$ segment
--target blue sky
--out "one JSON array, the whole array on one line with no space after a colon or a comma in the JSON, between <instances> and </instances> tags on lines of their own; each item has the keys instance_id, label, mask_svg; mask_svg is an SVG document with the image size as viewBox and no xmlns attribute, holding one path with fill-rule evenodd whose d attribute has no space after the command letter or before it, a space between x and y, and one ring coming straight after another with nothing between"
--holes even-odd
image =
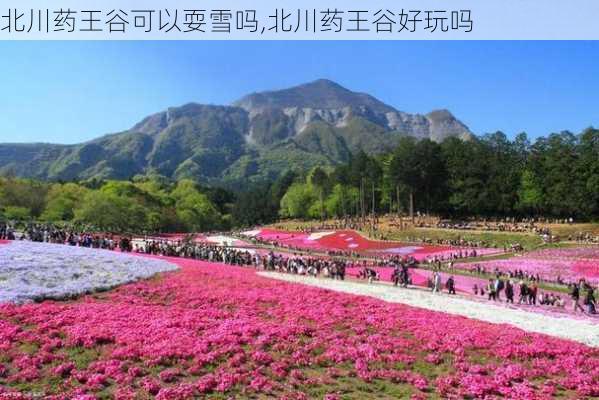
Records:
<instances>
[{"instance_id":1,"label":"blue sky","mask_svg":"<svg viewBox=\"0 0 599 400\"><path fill-rule=\"evenodd\" d=\"M0 142L38 142L75 143L129 128L149 114L189 102L227 104L250 92L282 88L321 78L332 79L352 90L367 92L402 111L425 113L438 108L447 108L478 134L501 130L511 137L524 130L532 137L567 129L576 132L592 125L599 126L599 109L596 97L599 92L599 42L257 42L1 42Z\"/></svg>"}]
</instances>

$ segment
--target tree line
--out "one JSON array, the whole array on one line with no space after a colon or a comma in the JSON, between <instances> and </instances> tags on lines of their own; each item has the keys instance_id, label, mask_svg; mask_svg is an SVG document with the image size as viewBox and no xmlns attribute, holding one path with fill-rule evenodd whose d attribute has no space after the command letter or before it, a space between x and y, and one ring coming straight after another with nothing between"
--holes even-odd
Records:
<instances>
[{"instance_id":1,"label":"tree line","mask_svg":"<svg viewBox=\"0 0 599 400\"><path fill-rule=\"evenodd\" d=\"M375 213L396 212L408 214L416 210L452 218L461 218L469 216L490 217L518 216L527 217L533 216L575 218L579 220L593 220L599 218L599 130L588 129L578 135L567 132L541 137L532 143L525 134L519 134L511 141L501 132L486 135L469 142L450 137L441 143L404 137L392 152L373 157L361 152L352 157L348 163L328 170L318 167L293 182L281 200L280 214L284 217L301 218L341 217L349 215L357 216Z\"/></svg>"},{"instance_id":2,"label":"tree line","mask_svg":"<svg viewBox=\"0 0 599 400\"><path fill-rule=\"evenodd\" d=\"M172 182L160 176L138 177L130 181L93 181L60 183L49 183L11 177L0 178L0 219L11 221L65 223L83 226L87 229L114 232L166 232L201 231L226 228L230 225L229 216L229 209L232 198L230 192L219 189L205 189L190 180Z\"/></svg>"},{"instance_id":3,"label":"tree line","mask_svg":"<svg viewBox=\"0 0 599 400\"><path fill-rule=\"evenodd\" d=\"M172 181L159 175L137 176L128 181L43 182L6 176L0 178L0 220L34 221L79 224L94 229L115 232L172 232L226 230L235 227L269 223L280 218L320 219L330 217L361 216L391 212L409 214L415 211L437 214L448 218L520 216L573 217L579 220L596 220L599 216L599 130L588 129L578 135L564 132L539 138L532 143L523 133L510 140L501 132L486 135L471 141L449 138L441 143L404 137L391 152L375 156L361 152L352 156L348 163L330 167L316 167L306 172L295 171L291 168L274 181L248 185L241 190L230 190L203 186L191 180Z\"/></svg>"}]
</instances>

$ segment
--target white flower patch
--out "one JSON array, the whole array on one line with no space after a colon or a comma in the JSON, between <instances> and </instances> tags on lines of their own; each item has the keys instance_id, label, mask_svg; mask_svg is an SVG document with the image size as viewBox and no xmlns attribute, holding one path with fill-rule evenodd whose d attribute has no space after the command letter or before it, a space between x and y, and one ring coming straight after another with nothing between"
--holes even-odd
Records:
<instances>
[{"instance_id":1,"label":"white flower patch","mask_svg":"<svg viewBox=\"0 0 599 400\"><path fill-rule=\"evenodd\" d=\"M314 241L318 240L327 236L331 235L335 233L334 231L325 231L323 232L317 232L313 233L308 236L307 240Z\"/></svg>"},{"instance_id":2,"label":"white flower patch","mask_svg":"<svg viewBox=\"0 0 599 400\"><path fill-rule=\"evenodd\" d=\"M216 244L220 246L232 246L233 244L241 242L237 239L233 237L229 236L221 235L213 235L207 237L205 241Z\"/></svg>"},{"instance_id":3,"label":"white flower patch","mask_svg":"<svg viewBox=\"0 0 599 400\"><path fill-rule=\"evenodd\" d=\"M0 303L7 302L20 303L33 300L49 299L64 299L86 293L107 290L123 284L147 278L161 272L177 270L177 266L165 261L112 251L53 244L25 242L14 242L0 247Z\"/></svg>"}]
</instances>

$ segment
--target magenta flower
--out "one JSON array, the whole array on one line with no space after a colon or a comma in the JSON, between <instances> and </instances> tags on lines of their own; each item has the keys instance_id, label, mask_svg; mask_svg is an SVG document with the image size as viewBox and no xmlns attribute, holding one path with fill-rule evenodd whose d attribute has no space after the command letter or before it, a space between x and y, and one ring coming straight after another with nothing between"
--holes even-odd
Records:
<instances>
[{"instance_id":1,"label":"magenta flower","mask_svg":"<svg viewBox=\"0 0 599 400\"><path fill-rule=\"evenodd\" d=\"M50 399L93 398L110 390L116 398L192 399L208 395L226 398L261 396L293 400L314 398L314 393L328 393L328 399L342 398L339 383L356 382L355 389L375 390L376 385L409 387L415 399L433 396L450 399L479 398L548 399L556 395L577 400L599 396L599 350L574 342L526 332L510 326L493 324L383 301L267 279L248 269L183 259L172 259L182 269L156 279L132 283L98 295L90 295L71 302L48 301L26 305L2 304L0 308L0 399L17 390L38 387L50 379L59 377L61 383L43 395Z\"/></svg>"}]
</instances>

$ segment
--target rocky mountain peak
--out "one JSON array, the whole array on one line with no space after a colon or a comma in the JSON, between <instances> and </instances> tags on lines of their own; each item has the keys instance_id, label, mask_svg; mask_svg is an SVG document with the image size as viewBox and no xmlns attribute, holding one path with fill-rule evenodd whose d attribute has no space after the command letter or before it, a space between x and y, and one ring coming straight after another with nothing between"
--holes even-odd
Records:
<instances>
[{"instance_id":1,"label":"rocky mountain peak","mask_svg":"<svg viewBox=\"0 0 599 400\"><path fill-rule=\"evenodd\" d=\"M250 142L270 145L275 138L263 132L264 125L278 125L276 139L282 139L298 135L314 122L324 122L334 127L341 128L347 127L352 119L361 118L380 126L387 131L413 136L419 138L428 138L438 141L450 136L471 135L470 130L447 110L437 110L425 115L404 113L365 93L354 92L327 78L318 80L286 89L253 93L233 103L248 112L251 123L249 135Z\"/></svg>"},{"instance_id":2,"label":"rocky mountain peak","mask_svg":"<svg viewBox=\"0 0 599 400\"><path fill-rule=\"evenodd\" d=\"M249 179L271 179L287 168L309 168L315 165L330 165L346 161L350 154L362 150L374 155L391 150L401 137L408 135L421 139L428 138L439 142L448 137L471 138L470 130L447 110L436 110L426 114L412 114L400 111L365 93L355 92L327 78L284 89L252 93L228 106L190 103L150 115L130 129L101 137L88 142L72 145L30 145L0 144L0 171L14 171L17 175L47 179L130 178L137 174L156 173L175 178L187 177L205 182L243 182Z\"/></svg>"},{"instance_id":3,"label":"rocky mountain peak","mask_svg":"<svg viewBox=\"0 0 599 400\"><path fill-rule=\"evenodd\" d=\"M328 79L321 79L286 89L253 93L240 99L233 104L245 109L251 113L259 112L269 108L284 109L291 108L304 109L302 108L315 109L335 109L368 107L382 112L394 110L390 107L375 98L367 94L354 92Z\"/></svg>"}]
</instances>

